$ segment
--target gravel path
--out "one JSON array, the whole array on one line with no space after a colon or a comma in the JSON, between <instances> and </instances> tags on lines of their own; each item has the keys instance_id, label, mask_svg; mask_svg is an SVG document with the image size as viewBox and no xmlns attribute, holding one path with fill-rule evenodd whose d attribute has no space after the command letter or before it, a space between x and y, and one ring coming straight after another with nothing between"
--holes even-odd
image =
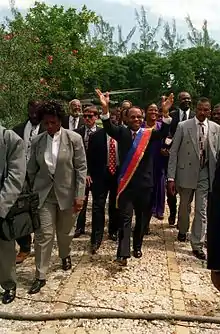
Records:
<instances>
[{"instance_id":1,"label":"gravel path","mask_svg":"<svg viewBox=\"0 0 220 334\"><path fill-rule=\"evenodd\" d=\"M144 312L219 316L220 312L219 306L220 296L212 286L210 282L210 273L206 269L206 265L192 256L189 243L183 244L176 242L177 230L168 226L166 216L164 222L152 219L150 236L145 237L143 249L143 257L139 259L131 258L126 268L118 268L114 262L116 250L116 243L105 239L97 255L91 256L88 251L89 247L89 234L73 241L72 253L73 267L71 274L60 269L60 262L57 256L56 243L54 245L52 260L47 283L40 293L33 296L28 296L27 291L30 286L34 276L34 257L29 257L27 261L17 268L18 280L18 298L10 305L0 305L0 311L26 313L42 313L76 311L111 311ZM220 326L207 324L200 325L196 324L154 321L150 322L134 320L75 320L39 322L34 323L0 320L0 334L13 333L26 334L30 333L51 334L62 334L73 333L82 334L89 333L104 334L108 333L115 334L135 333L191 334L203 333L211 334L220 333ZM89 207L88 216L88 231L90 225L91 207Z\"/></svg>"}]
</instances>

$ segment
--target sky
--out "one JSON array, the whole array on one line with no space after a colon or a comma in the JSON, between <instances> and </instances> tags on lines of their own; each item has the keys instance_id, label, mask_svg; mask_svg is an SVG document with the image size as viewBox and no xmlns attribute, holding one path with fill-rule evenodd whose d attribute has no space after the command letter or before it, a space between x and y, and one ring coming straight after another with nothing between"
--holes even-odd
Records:
<instances>
[{"instance_id":1,"label":"sky","mask_svg":"<svg viewBox=\"0 0 220 334\"><path fill-rule=\"evenodd\" d=\"M180 34L185 35L187 31L187 27L184 21L184 17L189 14L196 28L201 28L204 19L208 20L209 31L210 31L213 38L220 42L220 27L219 22L220 4L220 0L44 0L48 4L54 4L63 5L67 7L71 6L79 8L84 4L89 8L93 10L98 14L102 15L105 20L116 26L119 24L122 25L124 34L126 34L135 24L135 16L134 14L135 8L139 9L141 5L144 5L147 11L150 24L155 26L159 17L162 17L166 21L171 21L173 17L176 19L177 27ZM9 1L5 0L0 0L0 19L7 15L8 15ZM15 0L16 7L25 10L35 2L31 0Z\"/></svg>"}]
</instances>

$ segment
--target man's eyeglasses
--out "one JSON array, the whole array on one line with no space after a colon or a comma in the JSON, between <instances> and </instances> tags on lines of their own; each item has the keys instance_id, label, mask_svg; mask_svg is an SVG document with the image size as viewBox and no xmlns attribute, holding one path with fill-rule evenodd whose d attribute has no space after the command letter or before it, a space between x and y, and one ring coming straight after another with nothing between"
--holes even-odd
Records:
<instances>
[{"instance_id":1,"label":"man's eyeglasses","mask_svg":"<svg viewBox=\"0 0 220 334\"><path fill-rule=\"evenodd\" d=\"M83 118L87 118L91 119L95 116L92 114L83 114Z\"/></svg>"}]
</instances>

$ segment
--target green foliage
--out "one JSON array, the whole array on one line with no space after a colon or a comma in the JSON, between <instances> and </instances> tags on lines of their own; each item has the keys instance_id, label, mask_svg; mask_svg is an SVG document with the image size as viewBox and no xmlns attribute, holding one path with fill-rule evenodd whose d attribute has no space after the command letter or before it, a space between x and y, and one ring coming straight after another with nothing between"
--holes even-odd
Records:
<instances>
[{"instance_id":1,"label":"green foliage","mask_svg":"<svg viewBox=\"0 0 220 334\"><path fill-rule=\"evenodd\" d=\"M122 90L128 88L139 88L139 93L114 96L114 100L131 99L134 103L143 107L150 102L158 102L161 96L172 91L176 95L182 90L189 91L194 99L202 95L211 98L214 104L220 101L220 52L218 44L210 37L206 19L200 31L195 28L189 16L186 20L189 30L187 38L191 47L186 49L186 37L178 35L175 19L172 24L164 23L164 34L160 44L157 35L161 27L162 19L158 20L156 27L150 26L146 10L142 6L140 12L136 11L137 26L133 27L127 36L123 37L123 26L113 27L84 6L81 10L70 8L66 9L62 6L51 6L37 2L30 8L24 17L14 6L13 0L11 0L12 19L6 19L0 30L0 115L2 123L10 126L25 118L28 99L40 99L55 98L70 99L76 97L83 97L92 92L98 87L104 90ZM132 43L135 31L139 31L140 42Z\"/></svg>"}]
</instances>

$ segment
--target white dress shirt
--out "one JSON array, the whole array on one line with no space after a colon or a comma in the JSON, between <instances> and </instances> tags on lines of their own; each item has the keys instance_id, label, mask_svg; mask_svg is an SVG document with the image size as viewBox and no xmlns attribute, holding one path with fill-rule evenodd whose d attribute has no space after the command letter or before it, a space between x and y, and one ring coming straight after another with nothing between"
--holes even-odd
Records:
<instances>
[{"instance_id":1,"label":"white dress shirt","mask_svg":"<svg viewBox=\"0 0 220 334\"><path fill-rule=\"evenodd\" d=\"M199 123L202 123L204 127L203 126L204 130L204 141L207 142L208 134L208 122L207 117L204 122L200 122L195 116L195 120L197 128L197 139L199 144L200 131L201 131Z\"/></svg>"},{"instance_id":2,"label":"white dress shirt","mask_svg":"<svg viewBox=\"0 0 220 334\"><path fill-rule=\"evenodd\" d=\"M28 121L25 126L24 131L24 140L25 144L26 160L28 161L30 157L31 144L31 140L38 135L40 127L40 124L36 125L32 125L30 121Z\"/></svg>"},{"instance_id":3,"label":"white dress shirt","mask_svg":"<svg viewBox=\"0 0 220 334\"><path fill-rule=\"evenodd\" d=\"M69 129L73 131L74 130L78 128L79 121L79 117L74 118L71 114L69 117Z\"/></svg>"},{"instance_id":4,"label":"white dress shirt","mask_svg":"<svg viewBox=\"0 0 220 334\"><path fill-rule=\"evenodd\" d=\"M184 116L184 111L181 109L179 109L179 117L180 121L182 121ZM186 114L186 120L190 119L189 118L190 113L190 109L189 109L185 112Z\"/></svg>"},{"instance_id":5,"label":"white dress shirt","mask_svg":"<svg viewBox=\"0 0 220 334\"><path fill-rule=\"evenodd\" d=\"M59 151L61 134L61 128L57 133L56 132L52 138L48 133L47 138L47 145L44 156L46 164L47 164L50 174L54 175L55 173L57 161L57 159Z\"/></svg>"},{"instance_id":6,"label":"white dress shirt","mask_svg":"<svg viewBox=\"0 0 220 334\"><path fill-rule=\"evenodd\" d=\"M108 134L107 136L107 167L109 164L109 158L110 142L110 138L111 138ZM119 166L119 161L118 148L118 144L116 140L114 140L115 144L116 160L116 166Z\"/></svg>"}]
</instances>

